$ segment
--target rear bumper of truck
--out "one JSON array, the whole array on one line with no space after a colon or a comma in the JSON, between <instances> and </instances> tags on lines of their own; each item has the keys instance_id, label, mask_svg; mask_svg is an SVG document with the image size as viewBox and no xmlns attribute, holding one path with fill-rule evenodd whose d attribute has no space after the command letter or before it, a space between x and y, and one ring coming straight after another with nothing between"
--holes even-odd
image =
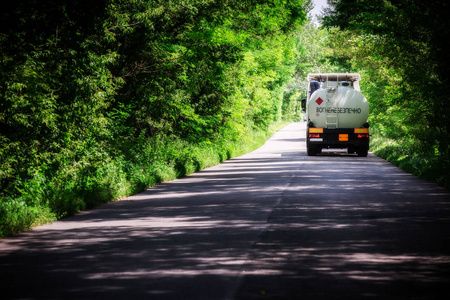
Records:
<instances>
[{"instance_id":1,"label":"rear bumper of truck","mask_svg":"<svg viewBox=\"0 0 450 300\"><path fill-rule=\"evenodd\" d=\"M369 148L369 128L341 128L333 129L309 127L307 130L307 143L308 155L314 155L320 153L323 148L347 148L349 153L357 152L359 156L366 156Z\"/></svg>"}]
</instances>

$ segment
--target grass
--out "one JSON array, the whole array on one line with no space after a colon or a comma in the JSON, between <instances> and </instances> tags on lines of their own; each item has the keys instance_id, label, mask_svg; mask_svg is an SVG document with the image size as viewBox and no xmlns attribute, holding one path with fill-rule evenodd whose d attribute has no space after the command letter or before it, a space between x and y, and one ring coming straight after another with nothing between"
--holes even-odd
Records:
<instances>
[{"instance_id":1,"label":"grass","mask_svg":"<svg viewBox=\"0 0 450 300\"><path fill-rule=\"evenodd\" d=\"M394 139L381 136L375 136L371 141L371 151L378 156L388 161L407 172L429 181L433 181L450 190L450 165L449 158L444 157L435 151L432 153L429 151L425 151L419 147L416 141L408 139Z\"/></svg>"},{"instance_id":2,"label":"grass","mask_svg":"<svg viewBox=\"0 0 450 300\"><path fill-rule=\"evenodd\" d=\"M0 197L0 237L6 237L61 218L72 215L80 211L92 208L104 203L131 195L164 181L173 180L211 166L216 165L225 160L247 153L260 147L275 132L288 123L278 122L270 126L266 131L256 130L251 130L239 141L228 141L224 140L208 141L196 144L185 141L175 137L163 136L155 137L132 146L127 153L113 157L107 156L101 148L87 154L77 162L71 162L62 166L53 173L37 172L31 179L21 183L16 197L4 196Z\"/></svg>"}]
</instances>

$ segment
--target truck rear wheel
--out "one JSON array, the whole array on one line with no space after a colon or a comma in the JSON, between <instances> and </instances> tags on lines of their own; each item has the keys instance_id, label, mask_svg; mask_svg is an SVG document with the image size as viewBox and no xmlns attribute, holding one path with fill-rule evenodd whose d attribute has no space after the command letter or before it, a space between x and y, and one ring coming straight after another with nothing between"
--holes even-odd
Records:
<instances>
[{"instance_id":1,"label":"truck rear wheel","mask_svg":"<svg viewBox=\"0 0 450 300\"><path fill-rule=\"evenodd\" d=\"M368 148L364 147L363 147L359 149L358 149L357 153L359 157L367 157L368 155Z\"/></svg>"},{"instance_id":2,"label":"truck rear wheel","mask_svg":"<svg viewBox=\"0 0 450 300\"><path fill-rule=\"evenodd\" d=\"M308 156L314 156L321 153L321 148L318 147L314 145L307 145L307 152Z\"/></svg>"}]
</instances>

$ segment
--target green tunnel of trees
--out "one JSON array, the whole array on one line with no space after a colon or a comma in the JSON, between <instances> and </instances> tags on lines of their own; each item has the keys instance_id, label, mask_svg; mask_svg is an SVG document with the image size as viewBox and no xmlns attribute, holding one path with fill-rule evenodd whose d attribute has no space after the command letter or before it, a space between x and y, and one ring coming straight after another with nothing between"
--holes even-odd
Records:
<instances>
[{"instance_id":1,"label":"green tunnel of trees","mask_svg":"<svg viewBox=\"0 0 450 300\"><path fill-rule=\"evenodd\" d=\"M142 190L159 182L183 176L257 147L284 121L300 120L298 102L305 94L305 75L310 72L360 72L363 79L362 90L371 104L372 151L413 173L449 186L449 98L447 93L449 52L446 47L448 6L445 1L432 0L430 5L417 0L391 1L332 1L320 27L307 16L312 7L311 0L171 0L38 1L26 0L6 4L0 14L0 236L6 236Z\"/></svg>"}]
</instances>

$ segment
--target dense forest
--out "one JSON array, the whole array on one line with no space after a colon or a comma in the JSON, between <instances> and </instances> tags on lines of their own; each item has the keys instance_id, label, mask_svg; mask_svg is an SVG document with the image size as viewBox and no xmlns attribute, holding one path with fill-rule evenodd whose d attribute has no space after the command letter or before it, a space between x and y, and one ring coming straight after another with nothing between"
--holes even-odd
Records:
<instances>
[{"instance_id":1,"label":"dense forest","mask_svg":"<svg viewBox=\"0 0 450 300\"><path fill-rule=\"evenodd\" d=\"M307 14L312 8L311 0L147 0L110 0L98 1L76 0L48 1L26 0L7 4L0 13L0 236L6 236L142 190L159 182L180 177L256 148L284 122L300 120L299 100L305 96L306 74L310 72L360 72L363 79L361 86L371 105L372 151L410 172L449 187L449 97L445 91L449 78L449 52L445 45L449 32L446 19L449 6L445 1L394 0L332 0L318 27Z\"/></svg>"}]
</instances>

